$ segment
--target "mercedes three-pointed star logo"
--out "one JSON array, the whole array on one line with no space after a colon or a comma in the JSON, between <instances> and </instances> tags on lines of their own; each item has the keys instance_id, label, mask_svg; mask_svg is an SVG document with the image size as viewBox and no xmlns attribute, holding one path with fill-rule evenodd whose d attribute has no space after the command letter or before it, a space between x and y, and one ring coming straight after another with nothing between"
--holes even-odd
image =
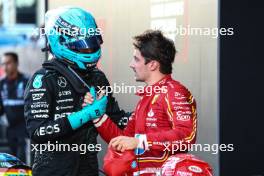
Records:
<instances>
[{"instance_id":1,"label":"mercedes three-pointed star logo","mask_svg":"<svg viewBox=\"0 0 264 176\"><path fill-rule=\"evenodd\" d=\"M58 77L58 81L57 82L60 87L65 88L67 84L67 82L65 78L63 77Z\"/></svg>"}]
</instances>

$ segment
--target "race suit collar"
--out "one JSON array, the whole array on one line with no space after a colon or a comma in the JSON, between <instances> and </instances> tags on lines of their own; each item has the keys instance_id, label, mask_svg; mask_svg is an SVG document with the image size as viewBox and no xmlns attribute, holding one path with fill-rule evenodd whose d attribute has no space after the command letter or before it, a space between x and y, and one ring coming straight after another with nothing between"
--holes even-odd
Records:
<instances>
[{"instance_id":1,"label":"race suit collar","mask_svg":"<svg viewBox=\"0 0 264 176\"><path fill-rule=\"evenodd\" d=\"M89 90L80 79L80 78L75 75L72 71L72 70L67 67L68 66L56 59L52 59L52 60L45 61L43 64L43 67L47 69L55 70L57 71L65 77L71 84L75 90L76 92L81 93L85 93Z\"/></svg>"}]
</instances>

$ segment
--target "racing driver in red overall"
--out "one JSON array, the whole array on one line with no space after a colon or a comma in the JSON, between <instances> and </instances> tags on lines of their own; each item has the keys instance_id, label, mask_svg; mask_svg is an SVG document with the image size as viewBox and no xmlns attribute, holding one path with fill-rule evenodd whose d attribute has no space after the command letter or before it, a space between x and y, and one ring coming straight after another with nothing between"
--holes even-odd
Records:
<instances>
[{"instance_id":1,"label":"racing driver in red overall","mask_svg":"<svg viewBox=\"0 0 264 176\"><path fill-rule=\"evenodd\" d=\"M135 49L130 66L135 73L135 77L136 81L144 82L147 84L143 90L137 93L141 98L136 107L134 114L131 116L127 126L124 130L119 129L106 114L99 118L94 120L94 124L103 139L114 149L122 152L135 149L137 157L138 170L136 175L154 175L159 172L162 165L170 155L175 154L180 152L180 145L187 144L191 144L195 143L197 130L196 132L197 124L196 103L193 97L186 87L177 81L173 80L171 76L172 70L172 64L175 58L176 50L173 41L165 37L160 30L148 30L142 34L134 37L134 45ZM85 103L92 103L91 94L86 94ZM174 149L178 149L175 153Z\"/></svg>"}]
</instances>

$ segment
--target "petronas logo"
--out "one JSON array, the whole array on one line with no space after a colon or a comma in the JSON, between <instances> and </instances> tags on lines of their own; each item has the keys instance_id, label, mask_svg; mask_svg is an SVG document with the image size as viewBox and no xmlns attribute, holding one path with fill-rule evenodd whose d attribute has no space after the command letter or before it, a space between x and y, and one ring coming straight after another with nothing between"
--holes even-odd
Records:
<instances>
[{"instance_id":1,"label":"petronas logo","mask_svg":"<svg viewBox=\"0 0 264 176\"><path fill-rule=\"evenodd\" d=\"M39 74L35 76L33 83L33 87L36 89L40 88L41 86L42 88L42 79L43 75Z\"/></svg>"}]
</instances>

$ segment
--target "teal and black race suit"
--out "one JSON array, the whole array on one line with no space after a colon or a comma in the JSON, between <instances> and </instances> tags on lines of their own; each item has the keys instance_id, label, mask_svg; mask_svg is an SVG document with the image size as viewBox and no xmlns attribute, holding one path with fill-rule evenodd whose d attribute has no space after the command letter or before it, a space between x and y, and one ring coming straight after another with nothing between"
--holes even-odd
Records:
<instances>
[{"instance_id":1,"label":"teal and black race suit","mask_svg":"<svg viewBox=\"0 0 264 176\"><path fill-rule=\"evenodd\" d=\"M33 166L33 175L41 176L54 175L58 176L93 175L98 175L97 151L101 149L96 139L98 134L92 122L87 123L78 129L73 130L67 118L70 114L81 110L84 96L90 89L84 85L94 86L97 90L101 87L109 86L109 82L103 72L96 68L88 72L82 72L72 69L62 62L56 59L44 63L42 68L35 73L27 86L25 94L25 114L27 131L34 145L35 156ZM121 122L131 115L120 109L116 101L112 95L108 95L108 102L106 112L119 127L123 129L124 125ZM69 144L70 150L76 145L81 146L86 145L87 152L76 151L60 151L56 150L50 151L46 150L40 152L36 146L47 143L56 145L63 144Z\"/></svg>"}]
</instances>

